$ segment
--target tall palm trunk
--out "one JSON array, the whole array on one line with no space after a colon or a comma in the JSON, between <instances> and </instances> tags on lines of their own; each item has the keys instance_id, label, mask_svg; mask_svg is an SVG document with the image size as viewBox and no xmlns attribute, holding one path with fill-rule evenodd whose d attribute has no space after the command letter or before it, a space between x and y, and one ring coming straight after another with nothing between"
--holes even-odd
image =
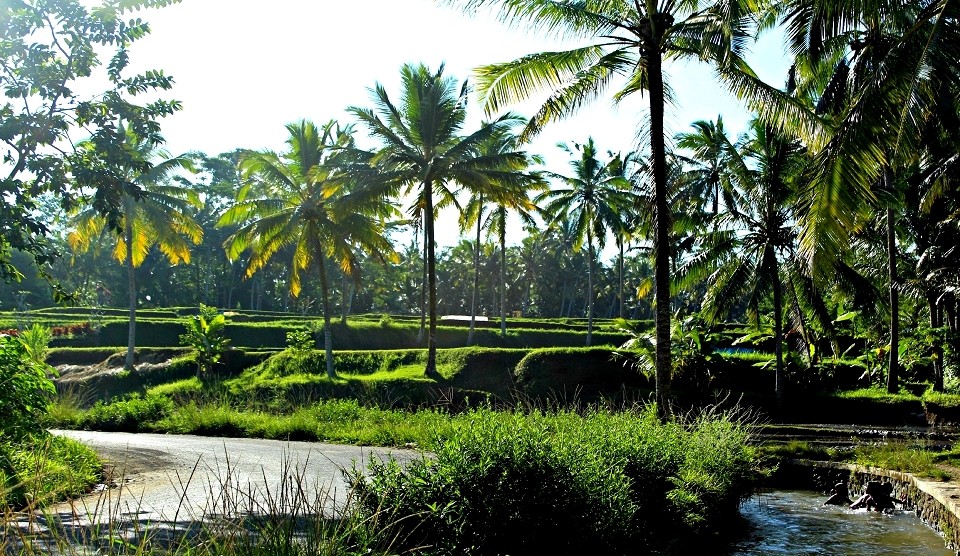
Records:
<instances>
[{"instance_id":1,"label":"tall palm trunk","mask_svg":"<svg viewBox=\"0 0 960 556\"><path fill-rule=\"evenodd\" d=\"M624 243L622 240L618 240L619 251L618 268L618 299L619 303L618 312L618 317L623 320L624 316Z\"/></svg>"},{"instance_id":2,"label":"tall palm trunk","mask_svg":"<svg viewBox=\"0 0 960 556\"><path fill-rule=\"evenodd\" d=\"M329 299L328 282L325 265L324 257L321 255L317 257L321 285L322 305L324 324L324 343L326 370L328 378L336 378L332 349L331 310ZM319 245L316 250L320 252Z\"/></svg>"},{"instance_id":3,"label":"tall palm trunk","mask_svg":"<svg viewBox=\"0 0 960 556\"><path fill-rule=\"evenodd\" d=\"M474 254L474 269L473 284L471 298L471 316L467 341L467 345L472 345L474 335L476 316L476 299L478 290L479 280L480 247L482 227L482 208L480 208L477 220L476 242ZM482 195L479 202L482 204Z\"/></svg>"},{"instance_id":4,"label":"tall palm trunk","mask_svg":"<svg viewBox=\"0 0 960 556\"><path fill-rule=\"evenodd\" d=\"M125 369L130 370L134 369L135 357L136 323L136 315L137 295L133 257L133 237L134 199L128 195L123 197L124 215L124 240L126 244L125 262L127 269L129 311L128 334L128 342L125 360Z\"/></svg>"},{"instance_id":5,"label":"tall palm trunk","mask_svg":"<svg viewBox=\"0 0 960 556\"><path fill-rule=\"evenodd\" d=\"M933 358L933 371L934 379L933 388L935 392L943 392L944 388L943 363L943 348L938 337L932 344ZM930 313L930 326L934 329L938 329L943 326L942 319L942 312L935 295L931 293L927 293L927 300Z\"/></svg>"},{"instance_id":6,"label":"tall palm trunk","mask_svg":"<svg viewBox=\"0 0 960 556\"><path fill-rule=\"evenodd\" d=\"M588 325L586 339L586 346L592 346L593 317L593 309L594 295L593 288L594 258L594 251L591 231L588 226L587 234L588 250L588 272L587 297L587 311Z\"/></svg>"},{"instance_id":7,"label":"tall palm trunk","mask_svg":"<svg viewBox=\"0 0 960 556\"><path fill-rule=\"evenodd\" d=\"M434 222L434 212L432 194L432 184L428 179L424 185L425 206L424 213L425 239L426 243L427 261L429 319L429 329L427 337L427 361L425 371L426 376L432 378L439 378L439 374L436 369L436 319L436 272Z\"/></svg>"},{"instance_id":8,"label":"tall palm trunk","mask_svg":"<svg viewBox=\"0 0 960 556\"><path fill-rule=\"evenodd\" d=\"M343 271L341 282L341 319L340 317L341 324L346 324L347 322L350 305L350 299L352 296L352 291L350 291L350 285L348 279L347 273Z\"/></svg>"},{"instance_id":9,"label":"tall palm trunk","mask_svg":"<svg viewBox=\"0 0 960 556\"><path fill-rule=\"evenodd\" d=\"M899 345L899 297L896 288L897 279L896 260L896 244L895 213L892 206L888 206L886 215L888 264L890 319L889 325L890 345L888 356L888 371L886 388L889 393L896 393L899 389L899 363L898 359ZM884 186L892 195L892 170L887 166L884 170Z\"/></svg>"},{"instance_id":10,"label":"tall palm trunk","mask_svg":"<svg viewBox=\"0 0 960 556\"><path fill-rule=\"evenodd\" d=\"M776 357L775 381L775 392L778 405L783 406L785 391L785 380L783 358L783 300L782 285L780 279L778 265L774 255L770 255L775 259L772 261L774 282L773 286L774 322L775 357Z\"/></svg>"},{"instance_id":11,"label":"tall palm trunk","mask_svg":"<svg viewBox=\"0 0 960 556\"><path fill-rule=\"evenodd\" d=\"M501 337L506 337L506 275L505 271L506 263L505 238L505 229L501 229L499 237L501 259L500 272L500 293Z\"/></svg>"},{"instance_id":12,"label":"tall palm trunk","mask_svg":"<svg viewBox=\"0 0 960 556\"><path fill-rule=\"evenodd\" d=\"M426 328L427 304L428 273L427 266L427 242L425 224L424 222L424 233L422 253L422 277L420 293L420 325L416 342L418 346L422 345L424 339Z\"/></svg>"},{"instance_id":13,"label":"tall palm trunk","mask_svg":"<svg viewBox=\"0 0 960 556\"><path fill-rule=\"evenodd\" d=\"M670 216L667 198L666 167L666 149L664 131L664 91L662 62L660 44L663 34L656 19L657 11L652 0L647 0L648 14L650 14L651 39L642 54L647 59L650 99L650 135L654 180L654 210L655 312L655 395L658 415L664 420L669 414L670 379L672 370L671 352L670 269Z\"/></svg>"}]
</instances>

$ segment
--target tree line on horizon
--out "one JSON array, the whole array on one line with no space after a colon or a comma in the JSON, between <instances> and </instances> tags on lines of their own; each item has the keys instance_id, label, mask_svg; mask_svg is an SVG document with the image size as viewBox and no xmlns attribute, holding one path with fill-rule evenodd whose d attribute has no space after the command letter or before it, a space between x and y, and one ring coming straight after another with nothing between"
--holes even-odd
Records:
<instances>
[{"instance_id":1,"label":"tree line on horizon","mask_svg":"<svg viewBox=\"0 0 960 556\"><path fill-rule=\"evenodd\" d=\"M7 262L32 254L49 275L97 304L126 295L134 343L135 306L148 303L318 309L325 319L328 372L333 375L330 323L337 297L340 311L414 312L424 316L426 344L433 355L438 311L585 317L589 344L593 316L652 316L655 328L657 402L666 409L671 369L671 320L696 312L707 326L726 318L748 319L769 329L774 339L778 398L785 392L785 333L791 332L794 350L811 366L823 355L814 349L852 318L886 359L886 388L895 393L907 358L920 354L932 362L934 388L942 391L949 366L956 363L960 226L958 8L950 1L834 2L811 0L696 2L646 1L446 0L466 12L493 6L508 23L531 25L558 36L591 39L570 51L536 53L476 70L477 91L489 120L466 130L467 85L422 64L404 65L399 95L375 84L370 107L350 107L354 123L290 123L284 152L237 151L215 157L162 154L157 119L178 106L171 102L140 111L121 96L169 86L158 72L124 79L125 51L121 46L108 67L119 94L97 110L79 103L70 125L94 126L100 131L61 158L40 154L28 133L43 122L10 118L24 127L4 140L17 148L5 186L37 207L60 205L66 218L55 223L38 218L35 211L4 209L27 225L3 237ZM565 144L571 164L567 172L544 171L523 143L550 122L570 115L610 87L615 101L639 92L651 103L642 144L606 154L589 137ZM710 63L720 83L746 101L756 116L742 137L729 137L719 116L669 138L662 113L670 98L662 64L689 56ZM741 57L752 36L776 25L785 29L792 65L781 87L761 82ZM457 210L465 239L440 254L435 251L434 217L448 207ZM505 111L511 104L546 91L548 99L529 120ZM546 226L528 226L520 245L505 243L510 212ZM37 96L54 105L66 93L7 87L26 104ZM397 249L389 235L400 224L416 231L416 240ZM352 137L358 125L379 144L370 150L358 147ZM33 5L22 2L22 29L45 24L29 18ZM51 247L69 245L69 257L51 264ZM604 266L597 253L611 241L616 259ZM109 253L126 264L115 274L101 262ZM136 293L150 279L157 299ZM6 60L31 52L3 46ZM24 273L12 264L4 266L8 278ZM123 28L128 42L143 34ZM22 282L3 295L16 297ZM425 373L436 373L431 355Z\"/></svg>"}]
</instances>

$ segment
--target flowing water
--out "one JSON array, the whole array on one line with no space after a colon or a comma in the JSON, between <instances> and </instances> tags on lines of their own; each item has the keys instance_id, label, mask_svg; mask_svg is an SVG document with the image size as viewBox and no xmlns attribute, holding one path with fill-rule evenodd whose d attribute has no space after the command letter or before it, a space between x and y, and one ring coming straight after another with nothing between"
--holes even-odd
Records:
<instances>
[{"instance_id":1,"label":"flowing water","mask_svg":"<svg viewBox=\"0 0 960 556\"><path fill-rule=\"evenodd\" d=\"M908 555L953 556L954 552L945 548L943 538L923 522L911 511L899 511L889 514L822 505L826 497L811 491L776 491L756 496L742 505L741 511L750 529L747 539L736 544L729 554L738 556L809 555L840 555L851 556Z\"/></svg>"}]
</instances>

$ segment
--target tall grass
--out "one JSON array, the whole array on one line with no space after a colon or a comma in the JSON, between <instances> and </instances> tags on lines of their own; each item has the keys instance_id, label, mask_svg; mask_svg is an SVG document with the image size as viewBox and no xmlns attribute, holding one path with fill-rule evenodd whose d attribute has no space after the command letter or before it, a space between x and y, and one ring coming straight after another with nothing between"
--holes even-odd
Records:
<instances>
[{"instance_id":1,"label":"tall grass","mask_svg":"<svg viewBox=\"0 0 960 556\"><path fill-rule=\"evenodd\" d=\"M724 516L735 515L741 498L749 493L753 479L753 457L746 427L725 416L697 419L684 423L660 424L652 411L572 413L505 413L477 410L455 418L451 436L440 441L434 457L415 462L405 468L393 461L372 462L368 476L356 474L352 482L362 495L363 508L371 513L388 508L395 514L412 518L397 521L392 529L405 548L424 547L437 554L614 554L630 552L642 545L652 550L674 548L721 528Z\"/></svg>"},{"instance_id":2,"label":"tall grass","mask_svg":"<svg viewBox=\"0 0 960 556\"><path fill-rule=\"evenodd\" d=\"M0 439L0 507L17 508L46 503L52 500L81 495L100 478L101 465L97 455L88 447L71 439L45 434L40 436L24 438L15 443Z\"/></svg>"}]
</instances>

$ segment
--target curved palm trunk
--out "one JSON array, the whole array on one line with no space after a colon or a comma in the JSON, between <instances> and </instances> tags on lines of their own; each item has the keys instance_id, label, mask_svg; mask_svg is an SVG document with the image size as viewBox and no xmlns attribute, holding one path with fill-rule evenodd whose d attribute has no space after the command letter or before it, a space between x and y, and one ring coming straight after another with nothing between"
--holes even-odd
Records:
<instances>
[{"instance_id":1,"label":"curved palm trunk","mask_svg":"<svg viewBox=\"0 0 960 556\"><path fill-rule=\"evenodd\" d=\"M500 251L501 255L500 276L500 310L501 320L500 318L501 337L506 337L506 275L505 270L506 262L505 239L505 224L499 235Z\"/></svg>"},{"instance_id":2,"label":"curved palm trunk","mask_svg":"<svg viewBox=\"0 0 960 556\"><path fill-rule=\"evenodd\" d=\"M332 348L331 311L329 297L328 284L324 258L321 254L318 258L319 275L321 284L322 306L324 322L324 343L326 370L328 378L336 378Z\"/></svg>"},{"instance_id":3,"label":"curved palm trunk","mask_svg":"<svg viewBox=\"0 0 960 556\"><path fill-rule=\"evenodd\" d=\"M471 317L468 334L467 345L473 345L476 316L476 299L478 290L479 278L480 247L482 227L482 207L478 216L476 238L476 242L474 256L474 269L473 284L471 298Z\"/></svg>"},{"instance_id":4,"label":"curved palm trunk","mask_svg":"<svg viewBox=\"0 0 960 556\"><path fill-rule=\"evenodd\" d=\"M424 185L425 207L424 221L427 258L428 295L429 313L429 329L427 337L427 362L424 375L431 378L439 378L439 374L436 369L436 288L436 269L434 231L434 213L432 195L432 183L428 180Z\"/></svg>"},{"instance_id":5,"label":"curved palm trunk","mask_svg":"<svg viewBox=\"0 0 960 556\"><path fill-rule=\"evenodd\" d=\"M128 333L128 342L125 360L125 369L130 370L134 369L135 357L136 319L137 292L135 278L135 270L133 262L133 236L132 225L134 207L132 206L133 200L130 196L124 196L124 239L126 244L125 263L127 268L129 312Z\"/></svg>"},{"instance_id":6,"label":"curved palm trunk","mask_svg":"<svg viewBox=\"0 0 960 556\"><path fill-rule=\"evenodd\" d=\"M588 227L587 235L588 249L588 274L587 297L587 310L588 324L586 340L586 346L592 346L593 317L593 310L594 294L593 290L594 256L594 252L591 232Z\"/></svg>"},{"instance_id":7,"label":"curved palm trunk","mask_svg":"<svg viewBox=\"0 0 960 556\"><path fill-rule=\"evenodd\" d=\"M672 371L670 325L671 316L670 307L670 217L667 199L666 166L666 149L664 133L664 90L661 53L658 42L664 31L652 28L652 35L658 39L652 42L657 46L649 47L643 53L648 62L650 102L650 135L654 180L654 239L655 335L656 339L655 364L655 396L658 414L662 420L669 416L670 379ZM655 8L647 13L656 14ZM653 4L648 0L648 8Z\"/></svg>"}]
</instances>

